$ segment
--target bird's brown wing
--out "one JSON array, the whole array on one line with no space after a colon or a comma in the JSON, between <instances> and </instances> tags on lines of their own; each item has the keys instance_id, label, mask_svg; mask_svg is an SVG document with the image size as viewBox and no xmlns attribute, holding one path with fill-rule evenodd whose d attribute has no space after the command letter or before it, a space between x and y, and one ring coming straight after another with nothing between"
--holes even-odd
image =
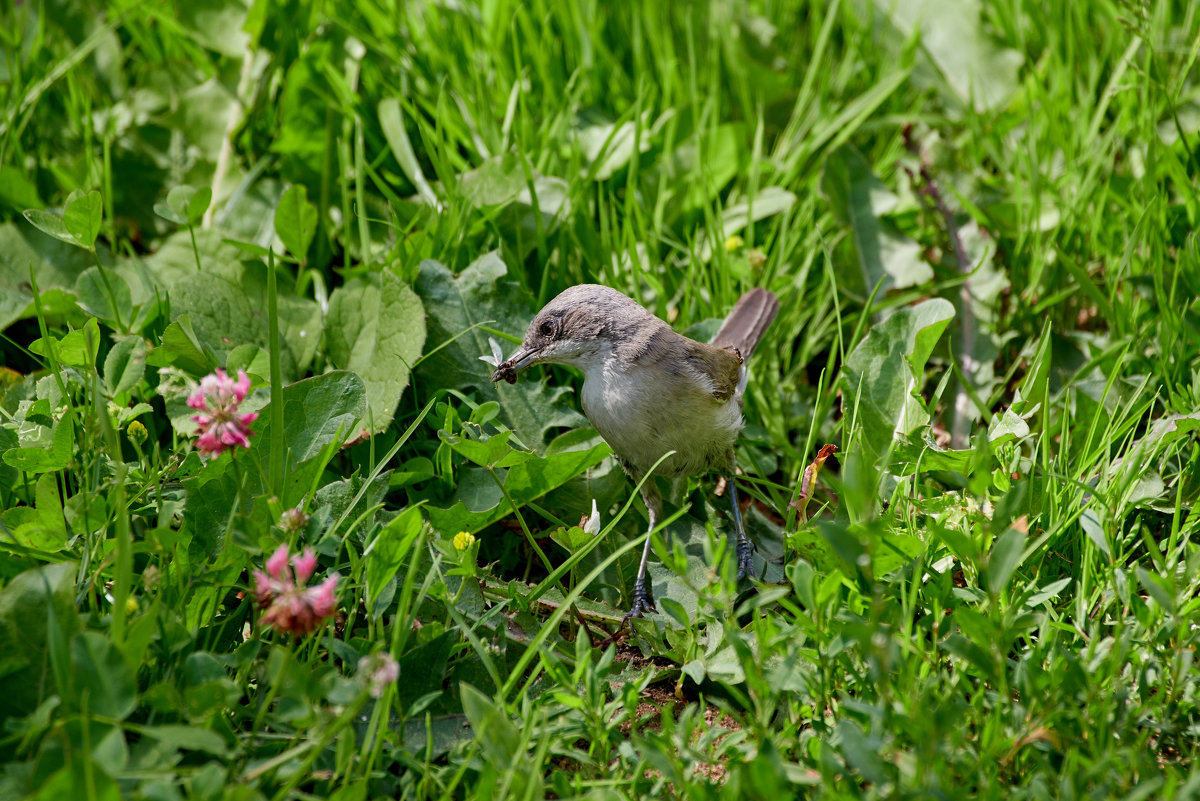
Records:
<instances>
[{"instance_id":1,"label":"bird's brown wing","mask_svg":"<svg viewBox=\"0 0 1200 801\"><path fill-rule=\"evenodd\" d=\"M755 288L743 294L718 331L711 344L717 347L733 347L739 352L743 360L748 360L762 337L766 329L775 317L779 309L779 301L773 293L761 288Z\"/></svg>"},{"instance_id":2,"label":"bird's brown wing","mask_svg":"<svg viewBox=\"0 0 1200 801\"><path fill-rule=\"evenodd\" d=\"M726 401L733 396L738 386L743 359L735 347L717 347L693 341L693 347L690 357L694 362L697 370L711 380L713 387L712 394L717 400Z\"/></svg>"}]
</instances>

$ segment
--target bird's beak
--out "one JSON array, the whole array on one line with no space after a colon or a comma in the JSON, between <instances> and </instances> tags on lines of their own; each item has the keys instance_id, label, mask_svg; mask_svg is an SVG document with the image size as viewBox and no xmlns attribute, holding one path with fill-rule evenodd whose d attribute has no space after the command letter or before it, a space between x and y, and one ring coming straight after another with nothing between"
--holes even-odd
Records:
<instances>
[{"instance_id":1,"label":"bird's beak","mask_svg":"<svg viewBox=\"0 0 1200 801\"><path fill-rule=\"evenodd\" d=\"M506 361L497 367L490 377L491 382L505 381L511 384L516 382L518 371L538 362L541 351L540 349L528 349L522 346Z\"/></svg>"}]
</instances>

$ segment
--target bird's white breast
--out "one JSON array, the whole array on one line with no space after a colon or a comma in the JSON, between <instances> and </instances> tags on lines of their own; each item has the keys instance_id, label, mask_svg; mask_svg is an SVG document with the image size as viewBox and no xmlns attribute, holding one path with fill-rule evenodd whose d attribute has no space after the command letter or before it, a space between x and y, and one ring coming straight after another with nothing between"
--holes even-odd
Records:
<instances>
[{"instance_id":1,"label":"bird's white breast","mask_svg":"<svg viewBox=\"0 0 1200 801\"><path fill-rule=\"evenodd\" d=\"M629 365L617 370L618 359L607 359L587 367L581 400L584 413L617 455L638 473L646 473L663 454L673 450L678 452L659 467L655 474L667 476L685 476L727 467L735 440L743 427L740 394L723 402L713 396L704 378L693 373L675 373L662 369L661 363L653 366Z\"/></svg>"}]
</instances>

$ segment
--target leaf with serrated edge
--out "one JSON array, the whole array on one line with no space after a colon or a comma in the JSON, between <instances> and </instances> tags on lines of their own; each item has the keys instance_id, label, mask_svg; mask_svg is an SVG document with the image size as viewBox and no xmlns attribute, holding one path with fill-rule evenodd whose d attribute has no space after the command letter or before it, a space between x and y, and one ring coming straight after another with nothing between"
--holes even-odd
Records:
<instances>
[{"instance_id":1,"label":"leaf with serrated edge","mask_svg":"<svg viewBox=\"0 0 1200 801\"><path fill-rule=\"evenodd\" d=\"M338 367L354 371L366 384L372 424L375 431L381 431L390 423L402 392L408 385L411 366L421 354L426 338L424 309L418 296L394 274L385 271L362 278L352 279L331 294L326 328L329 358Z\"/></svg>"}]
</instances>

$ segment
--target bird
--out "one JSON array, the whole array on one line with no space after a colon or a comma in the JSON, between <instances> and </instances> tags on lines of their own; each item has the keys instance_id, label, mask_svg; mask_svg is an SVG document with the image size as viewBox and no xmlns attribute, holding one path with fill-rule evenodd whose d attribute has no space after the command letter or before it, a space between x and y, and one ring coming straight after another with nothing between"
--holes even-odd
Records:
<instances>
[{"instance_id":1,"label":"bird","mask_svg":"<svg viewBox=\"0 0 1200 801\"><path fill-rule=\"evenodd\" d=\"M740 582L749 571L753 546L745 532L735 484L734 444L744 426L743 407L747 376L746 363L780 309L776 295L763 288L753 288L741 296L711 342L704 343L683 336L627 295L604 285L582 284L567 288L543 307L530 322L520 347L491 373L491 380L515 383L519 372L536 364L560 364L580 369L585 377L580 397L583 414L612 449L615 458L634 482L641 482L641 495L647 509L651 533L662 517L663 499L653 480L642 481L650 472L673 479L716 472L726 475L736 534L737 577ZM656 610L646 574L651 544L648 536L643 550L626 621Z\"/></svg>"}]
</instances>

